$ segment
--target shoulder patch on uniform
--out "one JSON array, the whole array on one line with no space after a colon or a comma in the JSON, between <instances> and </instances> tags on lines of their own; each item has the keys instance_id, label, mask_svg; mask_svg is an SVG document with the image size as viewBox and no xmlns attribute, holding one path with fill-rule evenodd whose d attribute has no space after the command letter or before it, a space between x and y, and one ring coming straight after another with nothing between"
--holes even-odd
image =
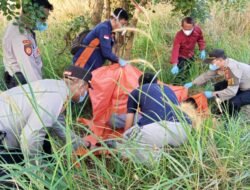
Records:
<instances>
[{"instance_id":1,"label":"shoulder patch on uniform","mask_svg":"<svg viewBox=\"0 0 250 190\"><path fill-rule=\"evenodd\" d=\"M228 85L229 86L235 86L239 85L239 80L233 73L230 68L225 68L224 73L226 81L227 79Z\"/></svg>"},{"instance_id":2,"label":"shoulder patch on uniform","mask_svg":"<svg viewBox=\"0 0 250 190\"><path fill-rule=\"evenodd\" d=\"M32 44L32 41L30 40L23 40L23 44Z\"/></svg>"},{"instance_id":3,"label":"shoulder patch on uniform","mask_svg":"<svg viewBox=\"0 0 250 190\"><path fill-rule=\"evenodd\" d=\"M32 48L31 44L25 44L24 47L24 52L29 56L33 55L32 54Z\"/></svg>"},{"instance_id":4,"label":"shoulder patch on uniform","mask_svg":"<svg viewBox=\"0 0 250 190\"><path fill-rule=\"evenodd\" d=\"M104 39L109 40L110 38L110 36L108 35L104 35Z\"/></svg>"}]
</instances>

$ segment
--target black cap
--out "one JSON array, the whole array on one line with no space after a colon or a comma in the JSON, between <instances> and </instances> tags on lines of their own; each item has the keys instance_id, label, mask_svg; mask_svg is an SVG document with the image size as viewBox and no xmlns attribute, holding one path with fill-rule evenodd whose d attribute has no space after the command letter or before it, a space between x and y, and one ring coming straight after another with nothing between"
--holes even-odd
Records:
<instances>
[{"instance_id":1,"label":"black cap","mask_svg":"<svg viewBox=\"0 0 250 190\"><path fill-rule=\"evenodd\" d=\"M87 71L84 69L83 68L72 65L68 67L67 67L64 72L65 73L63 73L65 77L70 76L68 77L73 77L84 80L86 82L90 85L91 88L90 82L92 78L92 74L88 71Z\"/></svg>"},{"instance_id":2,"label":"black cap","mask_svg":"<svg viewBox=\"0 0 250 190\"><path fill-rule=\"evenodd\" d=\"M209 53L209 57L203 61L205 62L203 63L207 63L209 64L213 62L213 60L218 59L216 58L221 58L226 59L227 57L224 51L225 50L219 49L215 49L210 52Z\"/></svg>"},{"instance_id":3,"label":"black cap","mask_svg":"<svg viewBox=\"0 0 250 190\"><path fill-rule=\"evenodd\" d=\"M53 5L48 1L50 0L31 0L32 5L33 4L37 4L37 5L48 9L52 11L53 9Z\"/></svg>"}]
</instances>

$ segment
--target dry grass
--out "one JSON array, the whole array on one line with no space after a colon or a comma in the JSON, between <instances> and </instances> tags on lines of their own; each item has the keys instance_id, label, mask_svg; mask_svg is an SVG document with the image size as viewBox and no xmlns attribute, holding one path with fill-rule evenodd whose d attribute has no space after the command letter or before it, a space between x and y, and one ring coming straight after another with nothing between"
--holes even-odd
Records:
<instances>
[{"instance_id":1,"label":"dry grass","mask_svg":"<svg viewBox=\"0 0 250 190\"><path fill-rule=\"evenodd\" d=\"M188 115L192 122L192 125L195 130L200 131L203 123L204 123L204 120L208 117L206 116L205 118L205 113L198 113L197 111L192 104L188 103L181 103L180 107L179 107L181 111L182 111Z\"/></svg>"},{"instance_id":2,"label":"dry grass","mask_svg":"<svg viewBox=\"0 0 250 190\"><path fill-rule=\"evenodd\" d=\"M240 37L244 35L249 34L250 30L250 4L248 4L248 5L244 11L238 12L235 11L234 8L230 8L225 11L225 10L221 8L217 8L219 7L219 3L215 3L217 4L214 4L211 10L211 17L206 23L205 27L208 34L211 35L217 39L219 39L221 35L222 35L229 32L236 34L238 34L234 37Z\"/></svg>"},{"instance_id":3,"label":"dry grass","mask_svg":"<svg viewBox=\"0 0 250 190\"><path fill-rule=\"evenodd\" d=\"M51 14L51 16L49 20L49 22L53 23L54 22L58 23L67 21L72 18L78 16L86 14L90 11L88 5L89 0L70 0L72 1L66 0L50 0L50 1L54 6L54 10Z\"/></svg>"}]
</instances>

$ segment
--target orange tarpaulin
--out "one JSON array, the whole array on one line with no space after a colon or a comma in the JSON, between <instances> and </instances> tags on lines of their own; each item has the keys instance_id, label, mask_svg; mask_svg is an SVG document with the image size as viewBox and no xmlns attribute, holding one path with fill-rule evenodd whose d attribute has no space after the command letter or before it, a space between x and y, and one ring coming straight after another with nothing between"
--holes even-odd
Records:
<instances>
[{"instance_id":1,"label":"orange tarpaulin","mask_svg":"<svg viewBox=\"0 0 250 190\"><path fill-rule=\"evenodd\" d=\"M107 124L110 118L112 113L116 113L121 114L126 113L126 109L128 97L129 93L133 90L138 87L138 80L142 73L142 72L133 66L129 65L123 68L119 64L115 64L108 66L104 66L92 72L92 78L91 83L92 89L89 90L89 93L92 105L93 113L93 117L91 121L81 118L80 117L79 122L89 126L93 134L84 138L88 141L95 145L98 141L98 138L103 139L111 138L115 136L118 136L124 132L122 131L116 131L110 128Z\"/></svg>"},{"instance_id":2,"label":"orange tarpaulin","mask_svg":"<svg viewBox=\"0 0 250 190\"><path fill-rule=\"evenodd\" d=\"M199 94L194 95L189 98L193 98L197 106L197 111L201 113L204 112L202 113L207 113L208 111L208 102L206 97L203 93L199 93Z\"/></svg>"},{"instance_id":3,"label":"orange tarpaulin","mask_svg":"<svg viewBox=\"0 0 250 190\"><path fill-rule=\"evenodd\" d=\"M92 105L93 112L93 116L92 120L87 120L81 117L78 121L86 125L88 125L93 133L94 134L86 137L84 139L90 141L93 145L97 143L99 139L106 139L119 136L124 132L122 130L116 131L110 128L107 124L110 118L112 113L125 114L127 110L127 103L128 97L131 91L138 87L138 80L142 73L142 72L135 67L128 65L125 67L120 67L119 64L112 64L114 65L104 66L92 72L93 77L92 78L91 85L93 89L89 89L89 93ZM180 102L188 98L188 90L181 86L172 86L168 86L174 91L177 97Z\"/></svg>"}]
</instances>

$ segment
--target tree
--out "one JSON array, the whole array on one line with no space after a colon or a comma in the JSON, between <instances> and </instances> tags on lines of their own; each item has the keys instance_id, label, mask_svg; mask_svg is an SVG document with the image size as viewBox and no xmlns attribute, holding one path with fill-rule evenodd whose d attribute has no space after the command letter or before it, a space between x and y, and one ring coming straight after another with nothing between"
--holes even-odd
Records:
<instances>
[{"instance_id":1,"label":"tree","mask_svg":"<svg viewBox=\"0 0 250 190\"><path fill-rule=\"evenodd\" d=\"M104 5L104 0L91 0L90 7L92 11L91 15L93 16L91 16L92 20L92 24L95 25L101 22L103 13Z\"/></svg>"},{"instance_id":2,"label":"tree","mask_svg":"<svg viewBox=\"0 0 250 190\"><path fill-rule=\"evenodd\" d=\"M20 0L1 0L0 3L0 11L4 14L2 15L6 16L8 20L10 20L17 16L20 13L16 11L18 10L16 9L20 9L21 5L21 4Z\"/></svg>"}]
</instances>

